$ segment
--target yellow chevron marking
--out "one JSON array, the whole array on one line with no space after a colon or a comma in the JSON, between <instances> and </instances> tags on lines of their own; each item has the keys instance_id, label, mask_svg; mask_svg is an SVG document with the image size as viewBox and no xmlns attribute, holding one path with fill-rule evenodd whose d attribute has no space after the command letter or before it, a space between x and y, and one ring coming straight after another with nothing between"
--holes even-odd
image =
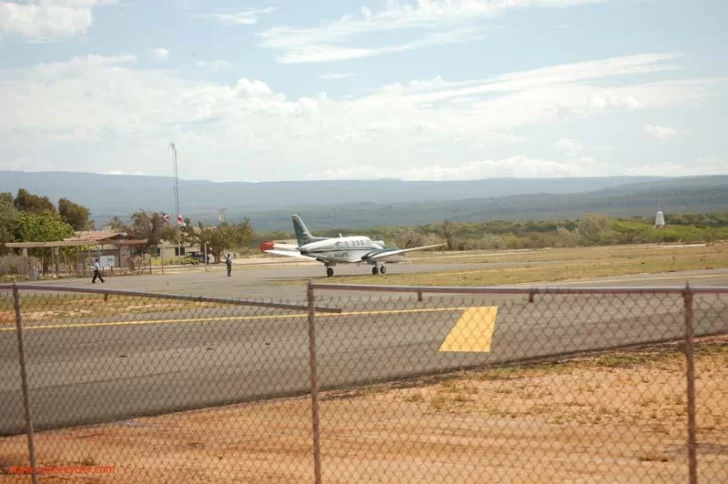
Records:
<instances>
[{"instance_id":1,"label":"yellow chevron marking","mask_svg":"<svg viewBox=\"0 0 728 484\"><path fill-rule=\"evenodd\" d=\"M498 310L498 306L491 306L489 307L477 307L465 309L462 315L448 334L438 351L442 352L490 352L492 343L492 339Z\"/></svg>"}]
</instances>

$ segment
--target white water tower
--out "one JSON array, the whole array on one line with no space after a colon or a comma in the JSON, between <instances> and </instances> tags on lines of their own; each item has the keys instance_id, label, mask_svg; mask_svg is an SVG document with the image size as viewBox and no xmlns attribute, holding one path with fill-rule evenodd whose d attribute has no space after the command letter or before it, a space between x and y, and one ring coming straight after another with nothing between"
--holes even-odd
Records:
<instances>
[{"instance_id":1,"label":"white water tower","mask_svg":"<svg viewBox=\"0 0 728 484\"><path fill-rule=\"evenodd\" d=\"M655 221L655 228L665 227L665 224L664 214L661 210L659 206L656 214Z\"/></svg>"}]
</instances>

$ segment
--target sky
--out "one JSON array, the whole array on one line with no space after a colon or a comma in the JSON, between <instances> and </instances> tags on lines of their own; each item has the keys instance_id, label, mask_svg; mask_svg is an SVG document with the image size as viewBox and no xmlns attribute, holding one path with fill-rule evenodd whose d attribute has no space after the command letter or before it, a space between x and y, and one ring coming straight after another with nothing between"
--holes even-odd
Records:
<instances>
[{"instance_id":1,"label":"sky","mask_svg":"<svg viewBox=\"0 0 728 484\"><path fill-rule=\"evenodd\" d=\"M39 171L76 171L114 174L173 175L175 146L180 178L220 181L259 181L349 179L462 180L502 177L574 177L642 175L677 176L728 174L728 122L727 1L719 0L165 0L0 0L0 170Z\"/></svg>"}]
</instances>

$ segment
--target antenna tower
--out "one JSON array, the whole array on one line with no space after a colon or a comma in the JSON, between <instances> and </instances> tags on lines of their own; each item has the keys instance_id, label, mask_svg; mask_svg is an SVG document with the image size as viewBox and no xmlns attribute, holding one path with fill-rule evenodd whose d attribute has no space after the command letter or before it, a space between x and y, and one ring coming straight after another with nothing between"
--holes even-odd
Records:
<instances>
[{"instance_id":1,"label":"antenna tower","mask_svg":"<svg viewBox=\"0 0 728 484\"><path fill-rule=\"evenodd\" d=\"M181 260L180 226L178 219L181 213L180 211L179 192L178 173L177 152L175 144L172 142L170 145L172 150L174 154L174 192L176 211L175 222L176 226L177 246L177 254Z\"/></svg>"}]
</instances>

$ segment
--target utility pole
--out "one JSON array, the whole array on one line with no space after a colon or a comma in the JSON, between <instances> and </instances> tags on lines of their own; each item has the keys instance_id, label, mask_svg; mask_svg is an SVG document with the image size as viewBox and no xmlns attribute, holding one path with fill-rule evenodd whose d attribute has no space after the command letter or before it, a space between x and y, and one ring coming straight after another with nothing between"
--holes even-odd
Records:
<instances>
[{"instance_id":1,"label":"utility pole","mask_svg":"<svg viewBox=\"0 0 728 484\"><path fill-rule=\"evenodd\" d=\"M176 210L176 230L177 246L178 264L182 265L181 264L181 254L180 231L180 223L179 219L181 215L179 197L178 171L177 156L177 152L174 142L171 143L171 148L174 154L174 191Z\"/></svg>"}]
</instances>

